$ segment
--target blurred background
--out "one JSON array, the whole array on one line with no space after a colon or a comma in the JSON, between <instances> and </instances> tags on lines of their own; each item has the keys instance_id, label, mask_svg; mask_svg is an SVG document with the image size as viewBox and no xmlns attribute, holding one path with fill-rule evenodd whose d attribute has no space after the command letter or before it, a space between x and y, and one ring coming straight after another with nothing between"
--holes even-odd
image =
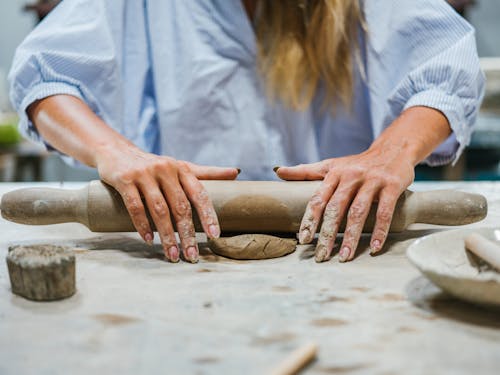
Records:
<instances>
[{"instance_id":1,"label":"blurred background","mask_svg":"<svg viewBox=\"0 0 500 375\"><path fill-rule=\"evenodd\" d=\"M0 8L0 181L82 181L98 178L97 173L89 169L79 169L68 166L57 156L46 152L43 148L20 138L16 127L17 117L10 106L6 79L16 47L37 23L58 4L60 0L21 0L2 1ZM500 0L447 0L450 4L476 28L478 49L482 65L487 77L487 92L471 144L454 167L449 166L436 168L417 166L416 179L421 180L500 180Z\"/></svg>"}]
</instances>

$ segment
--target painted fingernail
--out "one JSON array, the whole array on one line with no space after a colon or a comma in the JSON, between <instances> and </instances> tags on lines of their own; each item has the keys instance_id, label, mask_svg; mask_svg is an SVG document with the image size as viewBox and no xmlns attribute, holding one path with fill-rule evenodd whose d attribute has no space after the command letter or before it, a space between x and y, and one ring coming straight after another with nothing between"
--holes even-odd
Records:
<instances>
[{"instance_id":1,"label":"painted fingernail","mask_svg":"<svg viewBox=\"0 0 500 375\"><path fill-rule=\"evenodd\" d=\"M198 252L196 248L197 247L192 246L190 247L188 247L186 251L187 257L187 258L191 263L195 263L198 262Z\"/></svg>"},{"instance_id":2,"label":"painted fingernail","mask_svg":"<svg viewBox=\"0 0 500 375\"><path fill-rule=\"evenodd\" d=\"M299 237L299 242L300 244L304 244L308 242L311 234L309 230L309 229L306 228L301 231L300 230Z\"/></svg>"},{"instance_id":3,"label":"painted fingernail","mask_svg":"<svg viewBox=\"0 0 500 375\"><path fill-rule=\"evenodd\" d=\"M237 170L237 174L238 176L241 172L241 169L240 168L236 168Z\"/></svg>"},{"instance_id":4,"label":"painted fingernail","mask_svg":"<svg viewBox=\"0 0 500 375\"><path fill-rule=\"evenodd\" d=\"M213 224L209 226L209 234L210 234L212 238L218 238L220 235L220 230L219 226Z\"/></svg>"},{"instance_id":5,"label":"painted fingernail","mask_svg":"<svg viewBox=\"0 0 500 375\"><path fill-rule=\"evenodd\" d=\"M144 235L144 239L147 244L151 246L153 245L153 237L152 233L147 233Z\"/></svg>"},{"instance_id":6,"label":"painted fingernail","mask_svg":"<svg viewBox=\"0 0 500 375\"><path fill-rule=\"evenodd\" d=\"M323 262L325 260L327 252L326 253L326 249L321 249L316 252L315 261L319 263L319 262Z\"/></svg>"},{"instance_id":7,"label":"painted fingernail","mask_svg":"<svg viewBox=\"0 0 500 375\"><path fill-rule=\"evenodd\" d=\"M350 252L350 249L346 246L345 246L340 250L339 257L339 261L341 262L345 262L349 256Z\"/></svg>"},{"instance_id":8,"label":"painted fingernail","mask_svg":"<svg viewBox=\"0 0 500 375\"><path fill-rule=\"evenodd\" d=\"M370 253L373 254L377 253L380 250L381 246L381 242L378 240L374 240L371 245L370 248Z\"/></svg>"},{"instance_id":9,"label":"painted fingernail","mask_svg":"<svg viewBox=\"0 0 500 375\"><path fill-rule=\"evenodd\" d=\"M179 261L179 249L175 246L173 246L169 248L168 252L170 261L175 263Z\"/></svg>"},{"instance_id":10,"label":"painted fingernail","mask_svg":"<svg viewBox=\"0 0 500 375\"><path fill-rule=\"evenodd\" d=\"M273 169L274 172L276 173L280 167L281 166L275 166Z\"/></svg>"}]
</instances>

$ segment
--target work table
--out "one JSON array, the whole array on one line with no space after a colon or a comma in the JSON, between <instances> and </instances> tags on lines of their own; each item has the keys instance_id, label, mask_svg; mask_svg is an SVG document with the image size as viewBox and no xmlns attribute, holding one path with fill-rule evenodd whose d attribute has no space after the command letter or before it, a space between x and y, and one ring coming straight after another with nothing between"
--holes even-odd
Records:
<instances>
[{"instance_id":1,"label":"work table","mask_svg":"<svg viewBox=\"0 0 500 375\"><path fill-rule=\"evenodd\" d=\"M401 234L391 234L384 254L372 258L367 251L369 236L363 239L354 262L339 264L337 255L327 263L314 263L313 246L299 246L294 254L282 258L260 261L234 261L213 255L202 243L200 262L171 264L163 260L162 250L157 239L153 247L146 246L135 233L98 234L79 224L61 224L49 226L24 226L0 219L0 256L5 259L9 245L35 243L61 244L76 248L77 270L77 294L63 301L43 303L28 301L11 293L5 260L0 261L0 374L82 374L97 373L144 374L157 373L180 374L262 374L273 367L298 346L311 341L319 345L319 358L307 369L306 374L346 373L353 374L492 374L497 373L500 362L500 310L489 310L459 301L445 295L420 274L407 260L405 250L416 238L450 228L416 225ZM500 224L500 182L419 182L412 185L412 190L453 189L486 195L490 212L485 220L466 227L494 227ZM30 184L0 184L0 195L11 190L34 185ZM35 185L61 187L57 184L45 183ZM64 184L65 188L80 184Z\"/></svg>"}]
</instances>

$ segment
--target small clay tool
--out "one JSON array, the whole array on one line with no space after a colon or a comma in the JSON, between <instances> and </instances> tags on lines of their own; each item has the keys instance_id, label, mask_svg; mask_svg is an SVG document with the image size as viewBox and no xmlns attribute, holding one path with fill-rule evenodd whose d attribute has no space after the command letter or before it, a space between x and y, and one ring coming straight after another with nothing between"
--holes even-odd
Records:
<instances>
[{"instance_id":1,"label":"small clay tool","mask_svg":"<svg viewBox=\"0 0 500 375\"><path fill-rule=\"evenodd\" d=\"M215 239L211 239L207 242L210 248L215 254L234 259L243 260L254 260L275 258L284 256L295 251L297 243L295 239L288 239L262 234L245 234L231 237L222 237Z\"/></svg>"},{"instance_id":2,"label":"small clay tool","mask_svg":"<svg viewBox=\"0 0 500 375\"><path fill-rule=\"evenodd\" d=\"M202 181L213 203L223 233L297 233L307 204L319 185L319 181L293 181L288 182L266 181ZM79 190L39 188L29 188L12 191L2 195L1 206L2 218L22 224L41 225L69 222L78 222L86 225L93 232L122 232L135 231L121 196L111 187L99 181L93 181L87 186ZM485 198L480 195L448 190L441 191L417 192L407 191L403 193L397 203L390 229L391 232L401 232L413 223L422 223L444 225L462 225L472 223L483 219L487 212L487 203ZM376 215L376 205L374 205L368 217L364 228L364 232L372 232ZM193 217L197 231L203 231L195 211ZM339 230L343 233L346 221Z\"/></svg>"},{"instance_id":3,"label":"small clay tool","mask_svg":"<svg viewBox=\"0 0 500 375\"><path fill-rule=\"evenodd\" d=\"M312 343L308 343L300 347L291 353L286 359L270 372L271 375L294 375L299 373L303 369L312 361L314 360L317 354L318 348L316 344Z\"/></svg>"},{"instance_id":4,"label":"small clay tool","mask_svg":"<svg viewBox=\"0 0 500 375\"><path fill-rule=\"evenodd\" d=\"M466 248L483 260L485 261L499 272L500 272L500 245L488 239L482 235L477 233L473 233L465 237L465 244Z\"/></svg>"},{"instance_id":5,"label":"small clay tool","mask_svg":"<svg viewBox=\"0 0 500 375\"><path fill-rule=\"evenodd\" d=\"M9 249L6 259L12 288L12 292L28 299L38 301L48 301L62 299L70 296L75 293L75 257L69 249L60 246L44 245L34 245L30 246L19 246Z\"/></svg>"}]
</instances>

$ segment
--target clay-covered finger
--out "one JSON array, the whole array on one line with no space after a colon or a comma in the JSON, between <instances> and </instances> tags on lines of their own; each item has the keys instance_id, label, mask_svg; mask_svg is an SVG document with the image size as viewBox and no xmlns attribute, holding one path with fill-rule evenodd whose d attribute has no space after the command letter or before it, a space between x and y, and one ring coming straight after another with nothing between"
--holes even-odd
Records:
<instances>
[{"instance_id":1,"label":"clay-covered finger","mask_svg":"<svg viewBox=\"0 0 500 375\"><path fill-rule=\"evenodd\" d=\"M218 238L220 235L220 229L217 216L211 200L206 190L197 178L190 172L181 170L179 174L181 184L189 200L195 208L197 212L204 231L209 238Z\"/></svg>"},{"instance_id":2,"label":"clay-covered finger","mask_svg":"<svg viewBox=\"0 0 500 375\"><path fill-rule=\"evenodd\" d=\"M185 259L192 263L197 263L199 254L196 240L196 234L193 222L192 215L191 205L179 181L172 178L167 180L163 178L160 182L163 191L166 198L173 217L174 218L182 249Z\"/></svg>"},{"instance_id":3,"label":"clay-covered finger","mask_svg":"<svg viewBox=\"0 0 500 375\"><path fill-rule=\"evenodd\" d=\"M381 250L386 240L391 225L392 219L397 202L400 195L398 191L385 188L380 193L378 205L376 213L376 219L370 242L370 254L376 254Z\"/></svg>"},{"instance_id":4,"label":"clay-covered finger","mask_svg":"<svg viewBox=\"0 0 500 375\"><path fill-rule=\"evenodd\" d=\"M351 201L353 193L353 186L340 186L335 192L324 210L323 221L319 235L315 253L315 258L316 262L322 262L328 260L334 247L335 240L341 223L348 206Z\"/></svg>"},{"instance_id":5,"label":"clay-covered finger","mask_svg":"<svg viewBox=\"0 0 500 375\"><path fill-rule=\"evenodd\" d=\"M146 202L151 217L154 222L162 244L166 258L173 262L178 262L179 258L179 251L172 223L170 217L170 210L164 196L155 181L151 181L148 183L143 183L140 187Z\"/></svg>"},{"instance_id":6,"label":"clay-covered finger","mask_svg":"<svg viewBox=\"0 0 500 375\"><path fill-rule=\"evenodd\" d=\"M195 229L193 224L192 219L186 219L182 218L177 220L176 221L177 230L179 234L181 245L185 259L192 263L198 262L199 253L196 241L195 234Z\"/></svg>"},{"instance_id":7,"label":"clay-covered finger","mask_svg":"<svg viewBox=\"0 0 500 375\"><path fill-rule=\"evenodd\" d=\"M364 225L371 208L376 189L373 187L364 187L359 190L351 204L348 211L346 226L342 243L339 252L339 261L343 262L354 259L355 252L362 234Z\"/></svg>"},{"instance_id":8,"label":"clay-covered finger","mask_svg":"<svg viewBox=\"0 0 500 375\"><path fill-rule=\"evenodd\" d=\"M117 189L123 200L132 222L134 226L144 241L151 245L153 244L154 235L148 220L145 209L138 190L136 186L132 184Z\"/></svg>"},{"instance_id":9,"label":"clay-covered finger","mask_svg":"<svg viewBox=\"0 0 500 375\"><path fill-rule=\"evenodd\" d=\"M301 223L299 231L299 244L305 244L310 243L313 239L324 212L325 208L334 192L338 183L338 179L333 172L329 172L325 177L324 181L320 185L311 198L308 203L303 217Z\"/></svg>"}]
</instances>

